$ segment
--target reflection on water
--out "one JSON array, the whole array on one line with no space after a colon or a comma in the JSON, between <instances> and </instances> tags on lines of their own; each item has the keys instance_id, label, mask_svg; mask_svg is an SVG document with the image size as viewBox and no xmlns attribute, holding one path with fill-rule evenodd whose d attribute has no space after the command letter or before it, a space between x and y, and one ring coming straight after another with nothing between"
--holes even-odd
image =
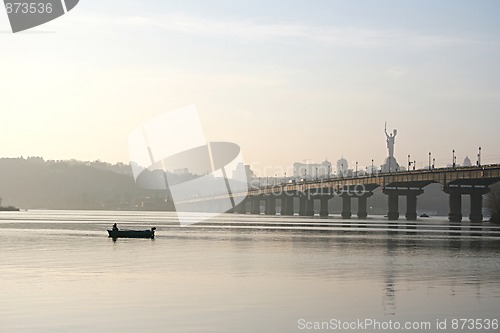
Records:
<instances>
[{"instance_id":1,"label":"reflection on water","mask_svg":"<svg viewBox=\"0 0 500 333\"><path fill-rule=\"evenodd\" d=\"M408 224L403 220L390 226L384 219L370 219L366 221L275 216L225 215L203 224L180 228L172 215L167 213L34 211L0 214L0 332L67 332L112 331L135 332L300 332L298 321L322 322L334 319L346 321L367 318L398 321L430 321L458 318L497 318L500 298L500 228L489 225L449 224L445 219L433 218ZM106 230L115 222L123 229L146 229L157 226L156 239L108 239Z\"/></svg>"}]
</instances>

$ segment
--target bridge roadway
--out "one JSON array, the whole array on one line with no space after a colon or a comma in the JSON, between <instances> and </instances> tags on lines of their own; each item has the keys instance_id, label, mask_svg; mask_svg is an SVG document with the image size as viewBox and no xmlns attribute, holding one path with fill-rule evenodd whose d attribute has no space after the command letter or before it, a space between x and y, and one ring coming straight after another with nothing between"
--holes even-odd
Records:
<instances>
[{"instance_id":1,"label":"bridge roadway","mask_svg":"<svg viewBox=\"0 0 500 333\"><path fill-rule=\"evenodd\" d=\"M260 214L260 201L265 200L265 214L276 215L276 200L281 200L281 215L294 215L294 198L299 197L299 206L298 213L302 216L314 216L314 200L320 200L320 216L329 216L328 200L336 196L342 197L342 218L348 219L352 217L351 206L352 199L358 199L358 207L357 218L367 218L367 199L373 195L373 190L381 186L383 193L388 196L388 211L387 216L390 221L399 219L398 196L405 196L407 204L405 216L407 220L417 220L417 196L423 193L426 186L432 183L440 183L443 191L449 195L449 220L453 222L460 222L462 218L461 196L470 195L470 213L469 218L471 222L482 222L483 195L488 193L492 184L500 181L500 164L480 166L430 169L389 173L381 173L365 176L356 176L332 178L310 181L267 186L255 188L250 188L248 192L232 193L233 198L245 199L232 210L241 213L247 213L247 204L250 203L250 214ZM211 201L227 199L229 195L221 195L194 199L179 204L194 204L209 200Z\"/></svg>"}]
</instances>

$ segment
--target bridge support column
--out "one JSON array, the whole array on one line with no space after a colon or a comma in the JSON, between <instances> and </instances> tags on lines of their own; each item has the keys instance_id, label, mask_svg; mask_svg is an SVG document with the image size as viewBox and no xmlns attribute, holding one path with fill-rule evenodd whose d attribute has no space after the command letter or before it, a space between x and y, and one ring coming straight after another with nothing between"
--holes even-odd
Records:
<instances>
[{"instance_id":1,"label":"bridge support column","mask_svg":"<svg viewBox=\"0 0 500 333\"><path fill-rule=\"evenodd\" d=\"M407 220L417 220L417 196L425 192L421 189L403 188L405 189L397 188L386 189L382 190L384 194L388 195L389 199L388 207L389 205L388 218L390 220L399 220L399 208L398 195L406 195L406 202L407 210L405 216Z\"/></svg>"},{"instance_id":2,"label":"bridge support column","mask_svg":"<svg viewBox=\"0 0 500 333\"><path fill-rule=\"evenodd\" d=\"M271 195L265 199L265 214L268 215L276 215L276 200L275 196Z\"/></svg>"},{"instance_id":3,"label":"bridge support column","mask_svg":"<svg viewBox=\"0 0 500 333\"><path fill-rule=\"evenodd\" d=\"M309 196L309 197L306 198L306 208L305 215L308 216L314 216L314 198L313 198Z\"/></svg>"},{"instance_id":4,"label":"bridge support column","mask_svg":"<svg viewBox=\"0 0 500 333\"><path fill-rule=\"evenodd\" d=\"M244 199L243 201L236 206L236 212L239 214L246 214L247 199Z\"/></svg>"},{"instance_id":5,"label":"bridge support column","mask_svg":"<svg viewBox=\"0 0 500 333\"><path fill-rule=\"evenodd\" d=\"M254 197L251 199L251 203L252 207L251 210L251 214L260 214L260 198L258 197Z\"/></svg>"},{"instance_id":6,"label":"bridge support column","mask_svg":"<svg viewBox=\"0 0 500 333\"><path fill-rule=\"evenodd\" d=\"M462 218L462 210L461 195L460 191L451 189L448 189L444 191L449 194L449 211L448 218L450 222L461 222Z\"/></svg>"},{"instance_id":7,"label":"bridge support column","mask_svg":"<svg viewBox=\"0 0 500 333\"><path fill-rule=\"evenodd\" d=\"M281 215L288 216L292 216L294 215L293 202L294 197L290 195L286 194L283 194L281 198Z\"/></svg>"},{"instance_id":8,"label":"bridge support column","mask_svg":"<svg viewBox=\"0 0 500 333\"><path fill-rule=\"evenodd\" d=\"M367 201L368 197L370 197L374 194L371 192L367 192L369 193L364 193L356 198L358 198L358 208L357 217L361 219L366 219L368 215L367 212Z\"/></svg>"},{"instance_id":9,"label":"bridge support column","mask_svg":"<svg viewBox=\"0 0 500 333\"><path fill-rule=\"evenodd\" d=\"M423 193L423 190L418 191L416 190L412 190L406 195L407 205L407 210L405 216L407 220L411 220L412 221L417 220L417 196L422 193Z\"/></svg>"},{"instance_id":10,"label":"bridge support column","mask_svg":"<svg viewBox=\"0 0 500 333\"><path fill-rule=\"evenodd\" d=\"M329 196L321 196L320 199L320 216L322 217L326 217L329 215L328 202L330 198Z\"/></svg>"},{"instance_id":11,"label":"bridge support column","mask_svg":"<svg viewBox=\"0 0 500 333\"><path fill-rule=\"evenodd\" d=\"M302 216L306 216L306 215L307 197L305 195L301 195L299 198L299 215Z\"/></svg>"},{"instance_id":12,"label":"bridge support column","mask_svg":"<svg viewBox=\"0 0 500 333\"><path fill-rule=\"evenodd\" d=\"M390 190L384 189L383 192L384 194L388 195L388 212L387 214L388 220L398 220L399 218L399 208L398 195L397 190Z\"/></svg>"},{"instance_id":13,"label":"bridge support column","mask_svg":"<svg viewBox=\"0 0 500 333\"><path fill-rule=\"evenodd\" d=\"M348 194L343 194L341 195L342 199L342 208L341 217L345 219L350 219L352 215L351 206L351 200L352 196Z\"/></svg>"},{"instance_id":14,"label":"bridge support column","mask_svg":"<svg viewBox=\"0 0 500 333\"><path fill-rule=\"evenodd\" d=\"M482 207L483 201L482 193L471 193L470 196L470 211L469 220L474 223L479 223L483 221Z\"/></svg>"},{"instance_id":15,"label":"bridge support column","mask_svg":"<svg viewBox=\"0 0 500 333\"><path fill-rule=\"evenodd\" d=\"M474 223L479 223L483 221L483 216L482 212L483 204L483 195L491 191L489 187L484 187L482 188L475 188L471 191L470 196L470 211L469 220Z\"/></svg>"},{"instance_id":16,"label":"bridge support column","mask_svg":"<svg viewBox=\"0 0 500 333\"><path fill-rule=\"evenodd\" d=\"M483 221L483 217L482 212L483 203L482 196L490 191L490 188L486 186L478 186L471 185L467 186L459 186L445 187L444 192L449 194L449 204L450 210L448 219L452 222L459 222L462 220L461 203L461 195L466 194L470 195L470 211L469 220L474 223L479 223Z\"/></svg>"}]
</instances>

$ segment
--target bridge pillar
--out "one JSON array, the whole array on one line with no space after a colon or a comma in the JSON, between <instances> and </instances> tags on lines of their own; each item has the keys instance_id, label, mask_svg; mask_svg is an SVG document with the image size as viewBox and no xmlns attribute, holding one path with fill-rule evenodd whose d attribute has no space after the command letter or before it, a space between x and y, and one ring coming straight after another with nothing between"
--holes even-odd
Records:
<instances>
[{"instance_id":1,"label":"bridge pillar","mask_svg":"<svg viewBox=\"0 0 500 333\"><path fill-rule=\"evenodd\" d=\"M306 197L306 208L305 215L308 216L314 216L314 198L310 197Z\"/></svg>"},{"instance_id":2,"label":"bridge pillar","mask_svg":"<svg viewBox=\"0 0 500 333\"><path fill-rule=\"evenodd\" d=\"M472 222L477 223L482 222L483 218L482 211L482 194L480 193L471 193L470 196L470 211L469 220Z\"/></svg>"},{"instance_id":3,"label":"bridge pillar","mask_svg":"<svg viewBox=\"0 0 500 333\"><path fill-rule=\"evenodd\" d=\"M384 189L383 192L384 194L388 195L388 212L387 214L388 220L398 220L399 218L399 208L398 195L397 190L392 190Z\"/></svg>"},{"instance_id":4,"label":"bridge pillar","mask_svg":"<svg viewBox=\"0 0 500 333\"><path fill-rule=\"evenodd\" d=\"M478 188L473 190L470 194L470 211L469 220L474 223L479 223L483 221L483 216L482 212L483 204L483 195L488 193L491 190L487 187L488 188Z\"/></svg>"},{"instance_id":5,"label":"bridge pillar","mask_svg":"<svg viewBox=\"0 0 500 333\"><path fill-rule=\"evenodd\" d=\"M373 194L372 192L368 192L366 193L362 193L364 194L358 196L358 208L357 217L361 219L366 219L368 215L367 212L367 198L372 196Z\"/></svg>"},{"instance_id":6,"label":"bridge pillar","mask_svg":"<svg viewBox=\"0 0 500 333\"><path fill-rule=\"evenodd\" d=\"M306 216L306 212L307 198L305 195L301 195L299 198L299 215L302 216Z\"/></svg>"},{"instance_id":7,"label":"bridge pillar","mask_svg":"<svg viewBox=\"0 0 500 333\"><path fill-rule=\"evenodd\" d=\"M251 206L252 204L251 210L251 214L260 214L260 199L257 195L257 197L253 197L251 200Z\"/></svg>"},{"instance_id":8,"label":"bridge pillar","mask_svg":"<svg viewBox=\"0 0 500 333\"><path fill-rule=\"evenodd\" d=\"M457 190L448 189L444 191L449 194L449 211L448 218L450 222L461 222L462 218L462 212L461 193Z\"/></svg>"},{"instance_id":9,"label":"bridge pillar","mask_svg":"<svg viewBox=\"0 0 500 333\"><path fill-rule=\"evenodd\" d=\"M387 189L382 190L384 194L388 195L388 201L389 210L387 215L389 220L399 220L399 204L398 199L399 195L406 195L407 210L405 216L407 220L417 220L417 196L425 192L421 189L401 188L395 188Z\"/></svg>"},{"instance_id":10,"label":"bridge pillar","mask_svg":"<svg viewBox=\"0 0 500 333\"><path fill-rule=\"evenodd\" d=\"M342 201L342 208L341 217L345 219L350 219L352 215L351 206L351 200L352 196L348 194L343 194L341 195Z\"/></svg>"},{"instance_id":11,"label":"bridge pillar","mask_svg":"<svg viewBox=\"0 0 500 333\"><path fill-rule=\"evenodd\" d=\"M269 195L265 200L265 214L268 215L276 215L276 199L274 195Z\"/></svg>"},{"instance_id":12,"label":"bridge pillar","mask_svg":"<svg viewBox=\"0 0 500 333\"><path fill-rule=\"evenodd\" d=\"M407 220L413 220L411 221L417 220L417 196L423 193L423 190L409 190L406 195L407 205L407 210L405 216Z\"/></svg>"},{"instance_id":13,"label":"bridge pillar","mask_svg":"<svg viewBox=\"0 0 500 333\"><path fill-rule=\"evenodd\" d=\"M472 186L463 186L448 187L444 188L444 192L449 194L449 204L450 210L448 219L452 222L459 222L462 220L461 203L461 195L466 194L470 195L470 211L469 220L474 223L479 223L483 221L483 217L482 212L483 203L482 196L490 191L489 187L481 186Z\"/></svg>"},{"instance_id":14,"label":"bridge pillar","mask_svg":"<svg viewBox=\"0 0 500 333\"><path fill-rule=\"evenodd\" d=\"M247 199L244 199L243 201L239 203L236 207L236 212L239 214L246 214Z\"/></svg>"},{"instance_id":15,"label":"bridge pillar","mask_svg":"<svg viewBox=\"0 0 500 333\"><path fill-rule=\"evenodd\" d=\"M320 199L320 216L325 217L329 216L328 201L331 198L328 196L321 196Z\"/></svg>"},{"instance_id":16,"label":"bridge pillar","mask_svg":"<svg viewBox=\"0 0 500 333\"><path fill-rule=\"evenodd\" d=\"M285 194L282 195L281 200L281 215L288 216L292 216L294 215L293 202L294 197L285 193Z\"/></svg>"}]
</instances>

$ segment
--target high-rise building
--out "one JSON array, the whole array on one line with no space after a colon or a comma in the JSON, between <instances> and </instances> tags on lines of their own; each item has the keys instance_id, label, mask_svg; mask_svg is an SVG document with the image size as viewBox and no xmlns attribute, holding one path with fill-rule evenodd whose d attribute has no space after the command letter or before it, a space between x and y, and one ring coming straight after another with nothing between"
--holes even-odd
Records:
<instances>
[{"instance_id":1,"label":"high-rise building","mask_svg":"<svg viewBox=\"0 0 500 333\"><path fill-rule=\"evenodd\" d=\"M337 175L343 175L347 174L348 169L348 161L342 156L337 162Z\"/></svg>"},{"instance_id":2,"label":"high-rise building","mask_svg":"<svg viewBox=\"0 0 500 333\"><path fill-rule=\"evenodd\" d=\"M331 163L327 159L321 163L309 163L307 162L303 163L297 162L293 164L294 177L305 179L316 179L327 178L331 176L332 171L332 167Z\"/></svg>"}]
</instances>

